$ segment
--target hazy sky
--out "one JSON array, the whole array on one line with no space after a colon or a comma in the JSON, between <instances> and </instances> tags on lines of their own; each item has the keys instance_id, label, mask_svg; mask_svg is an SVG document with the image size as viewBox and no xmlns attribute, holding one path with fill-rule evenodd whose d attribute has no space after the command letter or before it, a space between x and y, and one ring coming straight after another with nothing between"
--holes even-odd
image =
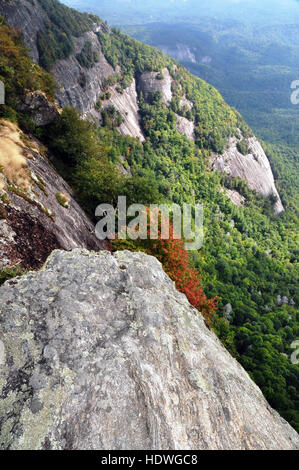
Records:
<instances>
[{"instance_id":1,"label":"hazy sky","mask_svg":"<svg viewBox=\"0 0 299 470\"><path fill-rule=\"evenodd\" d=\"M93 11L110 23L118 19L121 20L135 14L142 22L153 21L162 21L172 19L195 18L199 16L217 16L219 19L224 18L240 20L246 22L262 23L266 24L272 22L299 23L299 2L296 0L63 0L63 2L69 6L76 7L82 10Z\"/></svg>"}]
</instances>

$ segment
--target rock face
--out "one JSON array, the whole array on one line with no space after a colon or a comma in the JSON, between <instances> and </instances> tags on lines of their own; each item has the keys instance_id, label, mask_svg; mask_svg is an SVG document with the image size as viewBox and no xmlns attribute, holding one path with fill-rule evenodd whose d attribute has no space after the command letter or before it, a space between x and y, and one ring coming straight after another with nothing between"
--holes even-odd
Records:
<instances>
[{"instance_id":1,"label":"rock face","mask_svg":"<svg viewBox=\"0 0 299 470\"><path fill-rule=\"evenodd\" d=\"M191 110L193 107L194 106L192 102L185 97L187 96L182 96L184 97L180 100L180 104L181 108L185 108L184 107L188 109L189 110Z\"/></svg>"},{"instance_id":2,"label":"rock face","mask_svg":"<svg viewBox=\"0 0 299 470\"><path fill-rule=\"evenodd\" d=\"M186 135L190 140L194 140L195 139L194 130L194 122L190 121L184 117L177 115L176 116L176 128L179 133L183 135Z\"/></svg>"},{"instance_id":3,"label":"rock face","mask_svg":"<svg viewBox=\"0 0 299 470\"><path fill-rule=\"evenodd\" d=\"M99 41L95 32L91 31L86 33L79 38L73 38L75 46L75 54L68 58L56 62L52 72L57 82L61 86L57 89L56 96L61 107L68 106L72 106L76 108L84 118L97 122L100 126L101 120L101 112L96 111L96 104L103 91L105 79L113 76L115 72L102 53ZM122 93L118 93L115 86L109 87L110 99L103 102L103 108L113 105L121 114L124 121L118 129L124 135L128 135L132 137L138 137L140 141L144 141L144 137L139 122L139 108L137 98L136 83L134 79L130 86ZM98 60L93 67L87 69L80 64L77 57L87 42L91 43L93 52L97 55Z\"/></svg>"},{"instance_id":4,"label":"rock face","mask_svg":"<svg viewBox=\"0 0 299 470\"><path fill-rule=\"evenodd\" d=\"M40 126L44 126L50 123L58 116L59 112L56 102L49 102L47 96L43 92L37 91L35 92L28 92L25 98L25 102L20 106L20 110L30 115L31 119L36 125Z\"/></svg>"},{"instance_id":5,"label":"rock face","mask_svg":"<svg viewBox=\"0 0 299 470\"><path fill-rule=\"evenodd\" d=\"M235 190L231 190L226 188L222 188L223 192L225 192L230 199L236 206L241 207L242 207L246 200L245 199L239 192Z\"/></svg>"},{"instance_id":6,"label":"rock face","mask_svg":"<svg viewBox=\"0 0 299 470\"><path fill-rule=\"evenodd\" d=\"M280 197L276 188L272 170L268 159L261 145L255 137L248 139L250 151L249 155L244 155L239 152L237 148L237 141L235 138L231 139L229 148L221 155L214 154L211 160L212 168L216 169L234 177L238 177L246 181L247 181L249 188L255 190L259 193L267 197L275 196L277 199L274 205L274 212L276 215L280 213L284 210Z\"/></svg>"},{"instance_id":7,"label":"rock face","mask_svg":"<svg viewBox=\"0 0 299 470\"><path fill-rule=\"evenodd\" d=\"M169 105L172 99L171 78L168 69L164 68L162 71L162 75L159 79L159 72L145 72L139 77L138 84L145 97L151 99L152 94L156 92L161 92L161 99L164 104Z\"/></svg>"},{"instance_id":8,"label":"rock face","mask_svg":"<svg viewBox=\"0 0 299 470\"><path fill-rule=\"evenodd\" d=\"M0 160L3 164L1 151L5 153L7 168L4 168L4 175L0 172L0 211L4 209L5 217L0 219L0 267L19 264L26 269L40 267L54 248L69 250L78 247L93 249L101 249L102 245L95 235L94 226L74 199L72 190L53 168L44 154L44 149L37 140L29 139L15 126L8 122L0 124ZM22 170L24 174L22 181L7 181L11 174L17 173ZM63 195L69 200L68 207L63 207L57 200L57 195ZM21 158L21 170L16 166ZM17 148L20 154L15 154Z\"/></svg>"},{"instance_id":9,"label":"rock face","mask_svg":"<svg viewBox=\"0 0 299 470\"><path fill-rule=\"evenodd\" d=\"M230 356L213 333L207 328L201 315L191 307L185 296L177 291L157 260L142 253L120 252L112 255L108 252L95 253L77 249L71 252L54 251L42 270L5 283L0 289L0 449L271 449L294 449L299 447L299 436L267 403L261 392L238 363Z\"/></svg>"},{"instance_id":10,"label":"rock face","mask_svg":"<svg viewBox=\"0 0 299 470\"><path fill-rule=\"evenodd\" d=\"M56 62L52 72L59 86L56 95L58 102L61 107L68 106L74 106L83 116L94 110L96 102L102 91L103 81L114 74L114 70L107 61L102 53L99 41L94 31L90 31L77 38L73 38L75 53L68 58ZM77 56L82 50L87 41L91 43L93 52L98 55L98 60L93 67L88 68L82 67L77 58Z\"/></svg>"},{"instance_id":11,"label":"rock face","mask_svg":"<svg viewBox=\"0 0 299 470\"><path fill-rule=\"evenodd\" d=\"M103 103L103 108L112 105L120 112L122 116L124 121L119 128L119 131L124 135L129 135L133 137L137 137L142 143L145 139L141 129L139 118L139 109L136 86L136 82L134 78L131 85L127 88L121 93L117 92L116 87L111 87L110 90L111 98Z\"/></svg>"},{"instance_id":12,"label":"rock face","mask_svg":"<svg viewBox=\"0 0 299 470\"><path fill-rule=\"evenodd\" d=\"M190 48L190 47L185 44L179 44L179 43L174 46L173 47L165 45L158 45L157 48L161 50L166 54L172 57L176 60L180 62L187 62L196 63L196 59L194 53Z\"/></svg>"},{"instance_id":13,"label":"rock face","mask_svg":"<svg viewBox=\"0 0 299 470\"><path fill-rule=\"evenodd\" d=\"M44 28L45 22L47 16L42 8L38 4L32 5L31 1L25 0L20 1L18 0L0 0L0 15L4 17L13 28L17 29L21 29L23 34L24 42L35 62L39 62L39 54L37 46L37 34L39 30Z\"/></svg>"}]
</instances>

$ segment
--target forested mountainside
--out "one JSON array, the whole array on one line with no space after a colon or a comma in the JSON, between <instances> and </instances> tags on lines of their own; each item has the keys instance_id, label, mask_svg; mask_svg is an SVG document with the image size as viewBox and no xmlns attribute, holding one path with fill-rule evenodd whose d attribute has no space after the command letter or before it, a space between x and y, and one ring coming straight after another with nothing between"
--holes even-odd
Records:
<instances>
[{"instance_id":1,"label":"forested mountainside","mask_svg":"<svg viewBox=\"0 0 299 470\"><path fill-rule=\"evenodd\" d=\"M212 326L231 353L239 360L262 390L268 401L298 430L298 366L290 362L291 344L298 336L298 275L296 235L297 214L288 210L284 212L266 155L242 117L225 103L219 92L202 80L193 76L182 66L154 48L139 43L107 25L94 16L82 15L61 5L55 0L13 0L6 2L0 1L0 13L8 24L2 23L0 39L0 78L6 85L6 105L0 107L0 117L17 123L23 132L41 140L59 172L73 188L77 201L93 219L95 207L102 202L116 203L118 194L126 195L129 203L136 202L148 204L158 202L194 203L203 202L205 208L204 243L202 250L190 254L190 268L200 269L205 295L210 299L218 297L218 309L212 320ZM4 219L13 188L4 164L0 162L5 179L1 194ZM142 249L159 257L156 247L130 244L130 249ZM35 98L42 93L50 104L46 111L40 113L40 101ZM61 109L53 110L54 95ZM22 45L22 38L29 49L30 57ZM22 28L22 37L12 28ZM27 187L19 197L27 197ZM49 118L49 106L54 113ZM43 67L33 64L32 58Z\"/></svg>"},{"instance_id":2,"label":"forested mountainside","mask_svg":"<svg viewBox=\"0 0 299 470\"><path fill-rule=\"evenodd\" d=\"M286 143L290 145L298 145L298 108L291 103L291 84L299 74L298 59L298 25L299 7L297 17L286 24L273 24L265 28L260 25L250 25L234 20L207 18L190 23L158 23L124 27L129 34L137 39L159 48L181 62L194 74L199 76L219 89L229 103L240 111L263 139L277 143Z\"/></svg>"},{"instance_id":3,"label":"forested mountainside","mask_svg":"<svg viewBox=\"0 0 299 470\"><path fill-rule=\"evenodd\" d=\"M268 143L267 154L271 161L279 186L281 180L280 192L284 205L298 207L299 190L298 185L298 149L299 123L298 106L290 99L297 91L290 86L299 75L298 58L299 42L299 28L298 24L299 8L297 6L297 17L289 15L284 25L282 17L281 23L270 24L267 28L259 24L248 24L235 20L235 15L229 20L222 17L214 18L205 17L194 19L189 23L181 21L174 23L153 23L138 25L123 25L122 30L133 37L156 47L178 60L192 73L206 80L218 89L228 103L239 111L253 129L256 135ZM286 191L291 187L292 191Z\"/></svg>"}]
</instances>

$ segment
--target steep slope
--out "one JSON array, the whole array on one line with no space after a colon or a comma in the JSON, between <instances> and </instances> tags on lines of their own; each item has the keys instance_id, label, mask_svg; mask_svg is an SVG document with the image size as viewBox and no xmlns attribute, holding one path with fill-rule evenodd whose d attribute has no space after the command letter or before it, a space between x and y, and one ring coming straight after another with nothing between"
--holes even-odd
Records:
<instances>
[{"instance_id":1,"label":"steep slope","mask_svg":"<svg viewBox=\"0 0 299 470\"><path fill-rule=\"evenodd\" d=\"M101 249L101 244L95 235L93 225L74 199L72 190L58 174L45 155L45 149L38 140L28 137L15 125L7 121L0 121L0 264L0 269L17 265L24 269L39 268L51 252L56 248L68 250L78 247L93 249Z\"/></svg>"},{"instance_id":2,"label":"steep slope","mask_svg":"<svg viewBox=\"0 0 299 470\"><path fill-rule=\"evenodd\" d=\"M33 0L33 4L25 0L13 0L8 4L0 1L0 15L3 15L10 25L23 30L25 43L30 50L33 58L52 72L60 87L55 94L61 107L70 105L76 107L83 116L101 123L102 117L101 111L103 94L110 93L104 107L112 106L120 113L122 123L118 126L121 133L144 140L144 135L136 95L141 93L151 99L161 92L161 101L167 106L174 105L174 88L176 97L184 98L182 78L175 76L176 64L161 54L126 38L111 30L96 17L74 16L74 20L69 20L76 12L58 4L55 0ZM176 116L178 132L192 139L196 136L198 144L221 153L227 147L226 157L234 152L234 147L230 147L228 137L232 137L236 132L236 118L231 114L225 126L221 120L227 119L221 107L213 112L214 126L219 128L213 139L210 129L208 142L202 142L202 135L207 127L207 122L210 111L208 107L189 117L189 121L182 121L185 110L178 110L182 116ZM251 166L249 172L246 158L240 158L236 164L235 159L230 159L231 176L242 175L243 179L249 183L250 188L267 197L274 195L277 200L274 211L278 214L284 210L275 185L270 165L263 150L259 149L260 157L267 165ZM66 51L59 44L60 35L64 33L68 34L69 43ZM200 105L206 107L206 102L198 102L198 96L193 95L190 102L196 107ZM47 39L54 37L56 42L52 45ZM78 25L76 30L71 23L76 20ZM201 82L201 87L208 92L208 87ZM145 52L151 56L144 61ZM137 90L133 79L137 78ZM214 98L214 109L217 99L216 94ZM243 137L240 133L238 138L242 141ZM263 179L267 181L267 185L262 184ZM23 14L27 20L23 23ZM216 167L221 170L222 165Z\"/></svg>"},{"instance_id":3,"label":"steep slope","mask_svg":"<svg viewBox=\"0 0 299 470\"><path fill-rule=\"evenodd\" d=\"M267 403L261 392L238 363L227 352L213 333L207 329L200 314L190 306L185 296L178 293L157 260L142 253L119 252L114 255L104 252L97 254L75 249L71 254L55 250L40 273L31 273L13 282L9 281L0 288L1 303L0 346L0 390L2 402L0 414L0 449L156 449L299 449L299 436Z\"/></svg>"}]
</instances>

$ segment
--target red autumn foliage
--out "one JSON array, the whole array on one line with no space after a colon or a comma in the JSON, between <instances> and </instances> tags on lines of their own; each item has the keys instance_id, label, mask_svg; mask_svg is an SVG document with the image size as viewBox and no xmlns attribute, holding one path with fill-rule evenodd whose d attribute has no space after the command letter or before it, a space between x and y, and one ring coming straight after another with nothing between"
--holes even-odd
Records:
<instances>
[{"instance_id":1,"label":"red autumn foliage","mask_svg":"<svg viewBox=\"0 0 299 470\"><path fill-rule=\"evenodd\" d=\"M169 224L169 239L162 239L160 227L158 230L158 237L155 241L150 239L150 234L149 219L150 211L147 207L148 222L147 233L148 238L144 240L139 239L135 240L120 240L116 238L112 243L113 250L124 249L129 249L133 251L143 251L150 255L154 256L162 263L164 270L175 283L178 290L186 295L189 301L194 307L200 311L209 323L213 314L217 309L216 298L208 299L204 292L201 282L201 274L195 269L190 267L188 253L184 247L184 240L175 238L173 226Z\"/></svg>"}]
</instances>

